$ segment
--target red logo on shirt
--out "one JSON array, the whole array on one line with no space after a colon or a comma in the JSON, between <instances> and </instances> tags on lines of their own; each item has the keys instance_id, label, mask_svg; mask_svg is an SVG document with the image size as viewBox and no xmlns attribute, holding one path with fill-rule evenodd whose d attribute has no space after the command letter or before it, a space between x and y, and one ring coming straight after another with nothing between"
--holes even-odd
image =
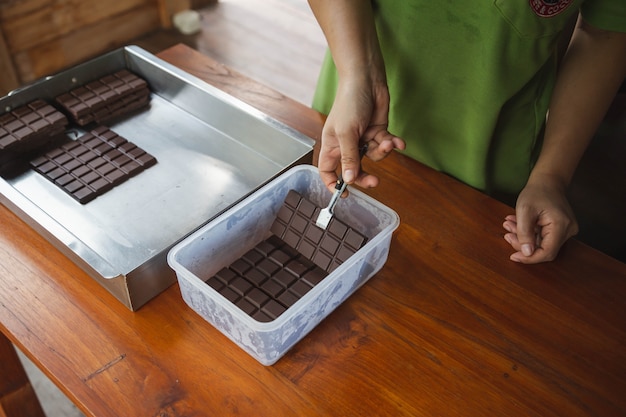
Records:
<instances>
[{"instance_id":1,"label":"red logo on shirt","mask_svg":"<svg viewBox=\"0 0 626 417\"><path fill-rule=\"evenodd\" d=\"M574 0L529 0L530 5L533 10L538 16L543 17L552 17L559 14L565 10Z\"/></svg>"}]
</instances>

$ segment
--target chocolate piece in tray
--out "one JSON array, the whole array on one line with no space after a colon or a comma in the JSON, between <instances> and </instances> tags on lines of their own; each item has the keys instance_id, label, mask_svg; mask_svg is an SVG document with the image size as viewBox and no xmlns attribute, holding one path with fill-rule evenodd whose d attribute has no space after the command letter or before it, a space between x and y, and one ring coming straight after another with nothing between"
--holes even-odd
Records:
<instances>
[{"instance_id":1,"label":"chocolate piece in tray","mask_svg":"<svg viewBox=\"0 0 626 417\"><path fill-rule=\"evenodd\" d=\"M96 198L157 162L154 156L105 127L101 126L85 134L74 141L70 141L61 146L50 151L30 162L32 168L54 183L79 202L84 204Z\"/></svg>"},{"instance_id":2,"label":"chocolate piece in tray","mask_svg":"<svg viewBox=\"0 0 626 417\"><path fill-rule=\"evenodd\" d=\"M25 152L38 148L47 143L65 131L68 121L66 117L52 106L42 100L36 100L26 105L17 108L0 116L0 154L6 151L16 152Z\"/></svg>"},{"instance_id":3,"label":"chocolate piece in tray","mask_svg":"<svg viewBox=\"0 0 626 417\"><path fill-rule=\"evenodd\" d=\"M366 243L367 239L364 235L349 227L334 216L325 231L315 224L320 208L291 189L271 228L272 235L227 267L223 269L205 282L251 317L261 322L268 322L274 320L301 298L338 266L345 261Z\"/></svg>"},{"instance_id":4,"label":"chocolate piece in tray","mask_svg":"<svg viewBox=\"0 0 626 417\"><path fill-rule=\"evenodd\" d=\"M330 273L345 261L365 244L367 240L366 236L345 224L334 216L325 230L317 226L315 220L319 216L320 208L294 191L290 190L271 228L272 232L324 270Z\"/></svg>"},{"instance_id":5,"label":"chocolate piece in tray","mask_svg":"<svg viewBox=\"0 0 626 417\"><path fill-rule=\"evenodd\" d=\"M208 284L251 317L261 322L268 322L275 319L309 291L328 274L276 236L270 236L228 267L223 269L207 280Z\"/></svg>"},{"instance_id":6,"label":"chocolate piece in tray","mask_svg":"<svg viewBox=\"0 0 626 417\"><path fill-rule=\"evenodd\" d=\"M126 114L144 107L148 105L150 100L150 92L147 82L140 77L124 69L74 89L69 92L56 97L56 102L62 106L77 124L84 126L92 122L101 123Z\"/></svg>"}]
</instances>

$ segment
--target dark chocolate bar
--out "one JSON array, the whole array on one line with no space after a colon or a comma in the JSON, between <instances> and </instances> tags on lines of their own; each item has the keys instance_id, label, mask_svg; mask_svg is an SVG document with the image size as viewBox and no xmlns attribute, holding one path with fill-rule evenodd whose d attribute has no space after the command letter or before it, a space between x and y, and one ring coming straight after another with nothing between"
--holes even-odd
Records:
<instances>
[{"instance_id":1,"label":"dark chocolate bar","mask_svg":"<svg viewBox=\"0 0 626 417\"><path fill-rule=\"evenodd\" d=\"M32 102L0 116L0 152L5 151L13 151L20 152L35 149L39 147L54 137L64 132L68 122L67 117L53 107L42 100L36 100Z\"/></svg>"},{"instance_id":2,"label":"dark chocolate bar","mask_svg":"<svg viewBox=\"0 0 626 417\"><path fill-rule=\"evenodd\" d=\"M82 204L86 203L101 195L152 165L156 164L156 158L106 127L98 127L75 140L58 147L31 161L31 167L54 183Z\"/></svg>"},{"instance_id":3,"label":"dark chocolate bar","mask_svg":"<svg viewBox=\"0 0 626 417\"><path fill-rule=\"evenodd\" d=\"M325 230L318 227L315 222L321 209L294 191L290 190L271 228L272 233L276 235L324 270L330 273L345 261L366 243L367 239L364 235L345 224L334 216Z\"/></svg>"},{"instance_id":4,"label":"dark chocolate bar","mask_svg":"<svg viewBox=\"0 0 626 417\"><path fill-rule=\"evenodd\" d=\"M261 322L268 322L275 319L296 302L366 243L366 237L334 217L325 231L314 224L320 209L295 191L290 190L271 228L272 235L260 243L242 257L210 278L205 282L250 316Z\"/></svg>"},{"instance_id":5,"label":"dark chocolate bar","mask_svg":"<svg viewBox=\"0 0 626 417\"><path fill-rule=\"evenodd\" d=\"M85 85L74 89L68 93L58 96L56 100L71 116L76 123L83 126L93 122L102 123L118 116L126 114L148 105L150 98L150 92L146 81L127 70L121 70L113 74L108 75Z\"/></svg>"},{"instance_id":6,"label":"dark chocolate bar","mask_svg":"<svg viewBox=\"0 0 626 417\"><path fill-rule=\"evenodd\" d=\"M275 319L309 291L328 274L276 236L270 236L228 267L223 269L207 280L208 284L251 317L261 322L268 322Z\"/></svg>"}]
</instances>

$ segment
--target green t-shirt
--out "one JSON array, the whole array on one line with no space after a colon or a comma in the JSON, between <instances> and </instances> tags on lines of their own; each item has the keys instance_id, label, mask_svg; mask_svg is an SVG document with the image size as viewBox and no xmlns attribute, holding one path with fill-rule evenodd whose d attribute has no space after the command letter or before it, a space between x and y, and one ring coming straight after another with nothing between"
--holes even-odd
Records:
<instances>
[{"instance_id":1,"label":"green t-shirt","mask_svg":"<svg viewBox=\"0 0 626 417\"><path fill-rule=\"evenodd\" d=\"M389 130L407 141L406 154L436 169L447 173L474 187L489 193L518 193L525 184L540 146L540 138L556 73L558 43L560 35L580 10L587 21L597 28L626 32L626 0L518 0L470 1L379 0L373 2L378 34L385 63L391 99L389 119ZM315 109L327 114L332 106L337 83L337 73L331 58L327 53L322 69L313 104Z\"/></svg>"}]
</instances>

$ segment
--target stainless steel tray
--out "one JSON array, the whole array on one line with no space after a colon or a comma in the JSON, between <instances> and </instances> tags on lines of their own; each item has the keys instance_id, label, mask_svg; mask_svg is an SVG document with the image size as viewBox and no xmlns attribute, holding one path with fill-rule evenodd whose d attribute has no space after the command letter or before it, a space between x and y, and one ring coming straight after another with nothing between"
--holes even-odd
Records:
<instances>
[{"instance_id":1,"label":"stainless steel tray","mask_svg":"<svg viewBox=\"0 0 626 417\"><path fill-rule=\"evenodd\" d=\"M0 177L0 201L67 255L130 309L134 311L177 280L174 273L166 264L166 254L173 245L287 169L299 163L312 163L313 140L271 118L242 102L135 46L128 46L42 80L0 99L0 114L39 98L51 101L54 97L75 87L125 67L147 80L152 92L150 108L107 126L156 157L157 164L85 205L81 205L39 174L31 170L9 178ZM67 135L83 133L72 126Z\"/></svg>"}]
</instances>

